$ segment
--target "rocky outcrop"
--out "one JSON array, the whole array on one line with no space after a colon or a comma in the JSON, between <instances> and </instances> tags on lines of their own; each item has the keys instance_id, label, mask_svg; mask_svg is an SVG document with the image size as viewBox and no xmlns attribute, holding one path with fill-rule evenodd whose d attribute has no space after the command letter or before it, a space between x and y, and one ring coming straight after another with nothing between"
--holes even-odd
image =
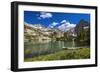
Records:
<instances>
[{"instance_id":1,"label":"rocky outcrop","mask_svg":"<svg viewBox=\"0 0 100 73\"><path fill-rule=\"evenodd\" d=\"M76 25L75 29L75 33L78 35L80 32L80 31L88 29L90 27L90 23L84 20L80 20L80 22Z\"/></svg>"}]
</instances>

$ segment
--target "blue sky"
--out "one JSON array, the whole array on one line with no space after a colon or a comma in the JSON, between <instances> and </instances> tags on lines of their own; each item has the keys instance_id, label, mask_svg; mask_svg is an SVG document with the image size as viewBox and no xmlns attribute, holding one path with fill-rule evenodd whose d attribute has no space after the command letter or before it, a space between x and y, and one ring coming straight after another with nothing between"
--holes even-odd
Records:
<instances>
[{"instance_id":1,"label":"blue sky","mask_svg":"<svg viewBox=\"0 0 100 73\"><path fill-rule=\"evenodd\" d=\"M47 27L51 26L49 27L54 26L56 27L59 26L63 23L69 23L67 24L71 25L69 24L76 25L80 22L79 21L83 19L84 20L90 22L90 14L84 14L80 13L82 14L76 13L63 13L59 12L61 13L55 12L44 12L30 11L24 11L24 22L26 22L30 24L34 24L32 25L37 24L41 24L46 27Z\"/></svg>"}]
</instances>

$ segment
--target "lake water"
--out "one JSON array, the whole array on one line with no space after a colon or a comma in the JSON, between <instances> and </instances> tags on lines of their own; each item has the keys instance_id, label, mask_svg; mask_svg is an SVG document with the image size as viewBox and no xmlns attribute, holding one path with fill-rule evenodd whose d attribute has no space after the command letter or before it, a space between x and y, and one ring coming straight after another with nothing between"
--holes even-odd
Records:
<instances>
[{"instance_id":1,"label":"lake water","mask_svg":"<svg viewBox=\"0 0 100 73\"><path fill-rule=\"evenodd\" d=\"M88 47L86 46L76 46L76 42L75 44L74 40L70 41L71 42L65 41L49 41L51 40L47 41L49 40L45 40L41 42L37 41L27 42L24 43L24 52L25 50L24 55L25 58L30 58L36 56L48 54L56 52L62 50L64 50L64 48L73 49L79 48L82 47Z\"/></svg>"}]
</instances>

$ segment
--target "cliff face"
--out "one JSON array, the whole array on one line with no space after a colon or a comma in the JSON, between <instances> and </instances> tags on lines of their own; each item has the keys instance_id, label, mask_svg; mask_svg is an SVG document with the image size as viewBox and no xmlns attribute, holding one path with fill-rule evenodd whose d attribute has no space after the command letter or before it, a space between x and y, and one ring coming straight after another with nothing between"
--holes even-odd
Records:
<instances>
[{"instance_id":1,"label":"cliff face","mask_svg":"<svg viewBox=\"0 0 100 73\"><path fill-rule=\"evenodd\" d=\"M24 37L25 41L29 41L30 39L30 41L35 40L49 40L59 38L63 36L63 32L61 30L55 29L44 27L40 24L36 24L32 25L33 24L24 23Z\"/></svg>"},{"instance_id":2,"label":"cliff face","mask_svg":"<svg viewBox=\"0 0 100 73\"><path fill-rule=\"evenodd\" d=\"M80 32L80 31L88 29L90 27L90 23L84 20L80 20L80 22L76 25L75 29L75 33L78 35Z\"/></svg>"},{"instance_id":3,"label":"cliff face","mask_svg":"<svg viewBox=\"0 0 100 73\"><path fill-rule=\"evenodd\" d=\"M84 20L80 20L79 24L76 25L75 30L76 36L77 34L76 40L78 44L81 44L82 42L82 45L90 45L90 23Z\"/></svg>"}]
</instances>

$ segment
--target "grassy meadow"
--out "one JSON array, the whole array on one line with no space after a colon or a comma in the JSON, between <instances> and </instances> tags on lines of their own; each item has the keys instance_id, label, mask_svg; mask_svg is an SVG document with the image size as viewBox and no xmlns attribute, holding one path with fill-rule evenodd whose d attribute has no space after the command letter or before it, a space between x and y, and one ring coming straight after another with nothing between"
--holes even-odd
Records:
<instances>
[{"instance_id":1,"label":"grassy meadow","mask_svg":"<svg viewBox=\"0 0 100 73\"><path fill-rule=\"evenodd\" d=\"M38 57L29 58L25 58L24 61L26 62L39 61L47 61L60 60L65 60L78 59L86 59L90 58L90 48L80 48L76 49L68 49L60 51L50 54L37 56Z\"/></svg>"}]
</instances>

